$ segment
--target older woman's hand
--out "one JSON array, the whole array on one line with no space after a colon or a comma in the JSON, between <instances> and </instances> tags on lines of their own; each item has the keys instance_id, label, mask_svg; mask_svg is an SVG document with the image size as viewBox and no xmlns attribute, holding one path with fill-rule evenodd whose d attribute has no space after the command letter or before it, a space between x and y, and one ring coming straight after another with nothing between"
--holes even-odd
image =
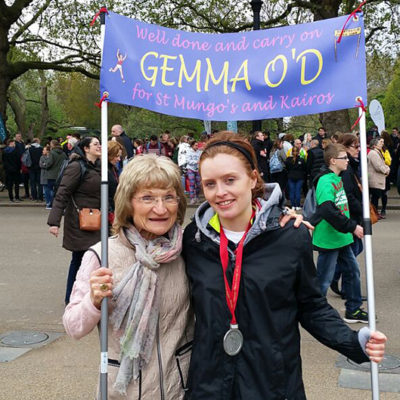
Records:
<instances>
[{"instance_id":1,"label":"older woman's hand","mask_svg":"<svg viewBox=\"0 0 400 400\"><path fill-rule=\"evenodd\" d=\"M387 337L382 333L377 331L372 333L371 331L370 338L366 344L365 350L369 357L372 362L380 363L383 359L385 351L385 345L387 341Z\"/></svg>"},{"instance_id":2,"label":"older woman's hand","mask_svg":"<svg viewBox=\"0 0 400 400\"><path fill-rule=\"evenodd\" d=\"M107 268L99 268L91 273L90 281L90 297L92 302L96 308L100 309L103 298L112 296L113 282L112 274L112 270Z\"/></svg>"},{"instance_id":3,"label":"older woman's hand","mask_svg":"<svg viewBox=\"0 0 400 400\"><path fill-rule=\"evenodd\" d=\"M308 221L304 221L302 215L298 214L297 214L292 210L288 208L286 208L286 214L282 214L281 218L280 219L280 226L283 227L292 219L295 219L294 223L294 227L297 228L303 223L309 230L314 230L314 226L309 223Z\"/></svg>"}]
</instances>

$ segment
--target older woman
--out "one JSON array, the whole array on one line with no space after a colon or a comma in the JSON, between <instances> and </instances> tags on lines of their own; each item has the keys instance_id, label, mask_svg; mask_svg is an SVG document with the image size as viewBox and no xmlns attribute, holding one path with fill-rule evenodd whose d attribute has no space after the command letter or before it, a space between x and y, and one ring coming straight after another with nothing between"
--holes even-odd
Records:
<instances>
[{"instance_id":1,"label":"older woman","mask_svg":"<svg viewBox=\"0 0 400 400\"><path fill-rule=\"evenodd\" d=\"M47 223L49 226L49 233L58 237L61 220L64 214L63 247L72 252L72 257L68 274L65 301L66 306L69 302L72 288L85 251L91 246L100 240L100 230L96 231L89 231L80 229L79 214L78 210L85 208L100 209L100 193L101 173L100 169L101 145L97 137L86 137L77 144L70 156L70 161L65 170L54 199Z\"/></svg>"},{"instance_id":2,"label":"older woman","mask_svg":"<svg viewBox=\"0 0 400 400\"><path fill-rule=\"evenodd\" d=\"M371 150L368 154L368 177L369 185L371 196L371 202L378 210L378 202L380 198L381 198L386 186L386 178L390 172L390 167L385 164L385 160L383 155L382 150L384 143L384 138L376 138L371 140L370 145L369 144Z\"/></svg>"},{"instance_id":3,"label":"older woman","mask_svg":"<svg viewBox=\"0 0 400 400\"><path fill-rule=\"evenodd\" d=\"M178 168L169 158L144 155L130 161L121 174L115 198L115 219L113 228L116 235L109 239L109 268L100 268L99 256L101 247L100 242L85 253L71 297L71 301L64 314L63 321L68 334L78 339L93 331L100 319L100 307L103 297L112 297L109 324L109 399L132 399L151 400L160 398L177 400L183 398L190 353L184 351L192 338L193 320L189 299L189 289L183 261L180 255L182 242L182 230L180 225L183 221L186 205Z\"/></svg>"}]
</instances>

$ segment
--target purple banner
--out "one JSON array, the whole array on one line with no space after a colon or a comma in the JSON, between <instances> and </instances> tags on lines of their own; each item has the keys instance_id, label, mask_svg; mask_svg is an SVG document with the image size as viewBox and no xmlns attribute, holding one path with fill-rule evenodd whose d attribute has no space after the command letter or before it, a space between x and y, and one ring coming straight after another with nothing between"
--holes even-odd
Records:
<instances>
[{"instance_id":1,"label":"purple banner","mask_svg":"<svg viewBox=\"0 0 400 400\"><path fill-rule=\"evenodd\" d=\"M109 93L108 101L139 107L174 116L219 121L255 120L318 113L355 107L357 96L367 102L365 47L363 20L360 14L356 21L352 18L347 25L340 43L336 43L347 16L310 23L266 30L229 34L203 34L174 30L144 23L110 12L106 18L106 29L100 80L101 95L105 92Z\"/></svg>"}]
</instances>

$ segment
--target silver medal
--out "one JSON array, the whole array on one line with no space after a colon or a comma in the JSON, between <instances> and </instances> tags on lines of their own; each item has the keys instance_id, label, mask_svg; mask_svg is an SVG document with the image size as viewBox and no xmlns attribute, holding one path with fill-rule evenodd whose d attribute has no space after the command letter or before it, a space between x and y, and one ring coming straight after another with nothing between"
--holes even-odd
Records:
<instances>
[{"instance_id":1,"label":"silver medal","mask_svg":"<svg viewBox=\"0 0 400 400\"><path fill-rule=\"evenodd\" d=\"M243 336L241 332L238 328L238 325L231 325L231 327L226 333L223 340L223 346L226 353L231 356L235 356L236 355L240 352L243 345Z\"/></svg>"}]
</instances>

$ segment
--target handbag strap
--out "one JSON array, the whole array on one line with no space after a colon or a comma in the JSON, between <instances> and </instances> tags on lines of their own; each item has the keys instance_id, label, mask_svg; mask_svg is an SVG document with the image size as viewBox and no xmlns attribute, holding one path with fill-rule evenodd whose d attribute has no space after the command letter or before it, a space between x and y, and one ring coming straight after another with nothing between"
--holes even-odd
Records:
<instances>
[{"instance_id":1,"label":"handbag strap","mask_svg":"<svg viewBox=\"0 0 400 400\"><path fill-rule=\"evenodd\" d=\"M74 199L74 198L73 194L71 197L74 208L77 210L78 214L79 214L80 210L77 205Z\"/></svg>"}]
</instances>

